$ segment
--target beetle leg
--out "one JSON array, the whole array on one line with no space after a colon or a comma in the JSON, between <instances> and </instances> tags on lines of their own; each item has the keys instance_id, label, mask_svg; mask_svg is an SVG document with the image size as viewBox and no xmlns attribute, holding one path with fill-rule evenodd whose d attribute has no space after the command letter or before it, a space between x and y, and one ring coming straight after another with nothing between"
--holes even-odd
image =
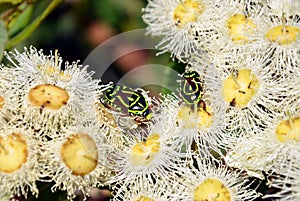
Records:
<instances>
[{"instance_id":1,"label":"beetle leg","mask_svg":"<svg viewBox=\"0 0 300 201\"><path fill-rule=\"evenodd\" d=\"M202 100L200 100L198 104L199 104L199 108L201 108L202 105L203 110L206 111L206 103Z\"/></svg>"}]
</instances>

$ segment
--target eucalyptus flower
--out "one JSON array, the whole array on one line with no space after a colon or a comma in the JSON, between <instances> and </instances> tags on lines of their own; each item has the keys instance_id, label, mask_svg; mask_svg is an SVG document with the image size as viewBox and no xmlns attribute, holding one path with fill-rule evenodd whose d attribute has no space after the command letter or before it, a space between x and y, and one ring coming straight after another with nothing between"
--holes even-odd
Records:
<instances>
[{"instance_id":1,"label":"eucalyptus flower","mask_svg":"<svg viewBox=\"0 0 300 201\"><path fill-rule=\"evenodd\" d=\"M184 158L185 154L178 151L177 143L174 143L174 139L178 132L180 132L180 128L176 126L175 115L169 115L175 111L167 110L159 115L157 115L155 120L151 124L144 128L139 127L135 129L132 129L124 133L124 145L119 147L111 147L108 157L109 165L115 173L115 175L109 179L108 183L115 186L125 186L132 181L139 178L152 176L154 178L164 177L170 173L168 172L181 172L181 169L184 165Z\"/></svg>"},{"instance_id":2,"label":"eucalyptus flower","mask_svg":"<svg viewBox=\"0 0 300 201\"><path fill-rule=\"evenodd\" d=\"M7 52L5 55L10 62L12 77L10 90L15 92L18 96L17 106L24 112L24 118L34 127L39 130L43 130L48 136L55 135L60 128L75 125L77 120L75 119L78 114L84 114L88 111L93 111L96 100L97 80L93 80L90 72L87 72L87 66L83 67L74 62L72 64L66 63L62 68L62 60L55 51L55 55L44 55L43 50L38 51L33 46L21 53L16 50L13 52Z\"/></svg>"},{"instance_id":3,"label":"eucalyptus flower","mask_svg":"<svg viewBox=\"0 0 300 201\"><path fill-rule=\"evenodd\" d=\"M42 168L43 176L54 182L52 189L53 191L60 190L67 190L68 199L72 200L75 196L75 191L78 190L82 191L85 196L88 196L88 191L94 187L99 187L104 185L104 182L112 175L106 163L106 157L107 146L105 138L101 130L97 124L89 123L83 123L79 125L65 129L61 132L59 137L47 142L41 142L43 153L39 163Z\"/></svg>"},{"instance_id":4,"label":"eucalyptus flower","mask_svg":"<svg viewBox=\"0 0 300 201\"><path fill-rule=\"evenodd\" d=\"M167 200L174 201L185 200L185 194L183 193L185 186L175 180L170 181L163 178L158 178L154 181L152 177L143 176L131 181L128 185L123 187L118 191L113 199L115 201L131 200L136 201L163 201Z\"/></svg>"},{"instance_id":5,"label":"eucalyptus flower","mask_svg":"<svg viewBox=\"0 0 300 201\"><path fill-rule=\"evenodd\" d=\"M256 134L250 133L243 137L239 137L229 146L228 153L225 160L230 166L246 170L250 174L259 178L264 179L263 172L270 174L274 173L277 174L284 174L289 171L285 167L293 163L298 163L298 158L293 156L298 156L300 152L299 145L300 139L299 132L300 126L299 107L297 107L282 113L283 114L277 116L270 121L266 129L260 133Z\"/></svg>"},{"instance_id":6,"label":"eucalyptus flower","mask_svg":"<svg viewBox=\"0 0 300 201\"><path fill-rule=\"evenodd\" d=\"M162 53L171 52L172 57L177 57L180 61L185 61L194 54L201 55L203 52L197 48L197 44L195 30L209 33L212 32L209 28L203 26L206 22L217 16L214 16L214 9L216 5L215 1L187 0L150 0L147 5L143 10L143 18L147 25L147 33L153 36L161 36L162 38L157 47Z\"/></svg>"},{"instance_id":7,"label":"eucalyptus flower","mask_svg":"<svg viewBox=\"0 0 300 201\"><path fill-rule=\"evenodd\" d=\"M259 195L255 190L250 188L252 182L250 180L249 176L245 175L238 171L234 171L229 168L221 163L215 164L209 160L200 158L196 156L196 169L191 167L191 174L187 173L185 176L185 180L182 184L186 185L186 191L183 193L187 193L185 200L188 201L202 201L206 200L225 201L248 201L256 199Z\"/></svg>"},{"instance_id":8,"label":"eucalyptus flower","mask_svg":"<svg viewBox=\"0 0 300 201\"><path fill-rule=\"evenodd\" d=\"M37 187L36 182L41 179L40 168L38 161L41 151L38 147L36 137L38 134L34 133L35 131L21 124L11 124L10 126L10 122L5 124L1 124L0 131L0 191L1 189L0 197L5 196L13 197L14 195L23 196L27 197L28 192L37 197L39 192Z\"/></svg>"}]
</instances>

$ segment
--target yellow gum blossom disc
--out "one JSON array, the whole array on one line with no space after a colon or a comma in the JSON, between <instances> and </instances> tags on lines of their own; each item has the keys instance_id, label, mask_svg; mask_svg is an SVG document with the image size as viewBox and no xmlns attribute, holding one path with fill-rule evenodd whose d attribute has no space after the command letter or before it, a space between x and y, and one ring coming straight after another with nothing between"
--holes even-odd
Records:
<instances>
[{"instance_id":1,"label":"yellow gum blossom disc","mask_svg":"<svg viewBox=\"0 0 300 201\"><path fill-rule=\"evenodd\" d=\"M11 173L15 171L16 171L22 167L22 165L26 163L27 161L28 154L27 145L26 141L24 140L21 134L14 133L4 138L5 137L0 138L0 172Z\"/></svg>"},{"instance_id":2,"label":"yellow gum blossom disc","mask_svg":"<svg viewBox=\"0 0 300 201\"><path fill-rule=\"evenodd\" d=\"M186 105L182 105L178 113L177 118L183 121L184 125L182 126L185 128L208 128L212 125L213 121L213 116L210 107L206 107L205 111L203 108L199 108L197 112L193 111L190 107Z\"/></svg>"},{"instance_id":3,"label":"yellow gum blossom disc","mask_svg":"<svg viewBox=\"0 0 300 201\"><path fill-rule=\"evenodd\" d=\"M154 200L146 196L141 196L137 199L133 201L154 201Z\"/></svg>"},{"instance_id":4,"label":"yellow gum blossom disc","mask_svg":"<svg viewBox=\"0 0 300 201\"><path fill-rule=\"evenodd\" d=\"M225 101L231 105L232 106L239 108L245 108L250 100L255 96L259 88L259 82L254 74L253 75L250 69L243 69L238 72L237 76L231 75L223 82L223 94Z\"/></svg>"},{"instance_id":5,"label":"yellow gum blossom disc","mask_svg":"<svg viewBox=\"0 0 300 201\"><path fill-rule=\"evenodd\" d=\"M135 164L136 165L146 165L150 163L153 159L156 154L160 151L160 135L158 134L151 134L146 140L146 141L139 142L132 148L131 153L131 157L130 159L131 163Z\"/></svg>"},{"instance_id":6,"label":"yellow gum blossom disc","mask_svg":"<svg viewBox=\"0 0 300 201\"><path fill-rule=\"evenodd\" d=\"M300 139L300 117L295 117L297 118L294 118L282 121L277 124L276 131L276 136L279 141L282 142L291 141L289 140L297 141L297 143Z\"/></svg>"},{"instance_id":7,"label":"yellow gum blossom disc","mask_svg":"<svg viewBox=\"0 0 300 201\"><path fill-rule=\"evenodd\" d=\"M90 135L82 133L77 133L79 134L74 134L67 139L61 147L61 156L62 160L65 164L72 172L72 174L80 176L83 176L89 173L95 169L97 165L98 161L98 152L97 147L95 142Z\"/></svg>"},{"instance_id":8,"label":"yellow gum blossom disc","mask_svg":"<svg viewBox=\"0 0 300 201\"><path fill-rule=\"evenodd\" d=\"M5 101L4 97L0 96L0 109L2 109L5 103Z\"/></svg>"},{"instance_id":9,"label":"yellow gum blossom disc","mask_svg":"<svg viewBox=\"0 0 300 201\"><path fill-rule=\"evenodd\" d=\"M52 110L58 110L62 107L68 103L69 97L68 93L63 89L54 85L46 84L40 84L42 85L38 85L31 89L28 95L28 99L31 105L36 107L45 108Z\"/></svg>"},{"instance_id":10,"label":"yellow gum blossom disc","mask_svg":"<svg viewBox=\"0 0 300 201\"><path fill-rule=\"evenodd\" d=\"M245 17L244 15L240 14L233 14L227 21L227 26L228 32L233 42L237 43L238 44L244 44L249 42L248 40L248 36L254 33L256 27L255 23L251 20Z\"/></svg>"},{"instance_id":11,"label":"yellow gum blossom disc","mask_svg":"<svg viewBox=\"0 0 300 201\"><path fill-rule=\"evenodd\" d=\"M296 42L299 37L300 33L300 29L298 27L292 26L287 26L279 25L281 26L276 26L270 29L265 35L265 36L269 41L278 43L280 45L288 45L293 43Z\"/></svg>"},{"instance_id":12,"label":"yellow gum blossom disc","mask_svg":"<svg viewBox=\"0 0 300 201\"><path fill-rule=\"evenodd\" d=\"M229 190L220 180L213 178L207 178L194 189L194 201L231 201L231 194Z\"/></svg>"},{"instance_id":13,"label":"yellow gum blossom disc","mask_svg":"<svg viewBox=\"0 0 300 201\"><path fill-rule=\"evenodd\" d=\"M202 5L199 1L193 0L187 0L180 2L178 5L174 10L173 14L173 18L175 22L176 26L180 27L180 28L184 25L191 22L196 22L197 18L197 16L202 14L204 10L205 9L203 3Z\"/></svg>"}]
</instances>

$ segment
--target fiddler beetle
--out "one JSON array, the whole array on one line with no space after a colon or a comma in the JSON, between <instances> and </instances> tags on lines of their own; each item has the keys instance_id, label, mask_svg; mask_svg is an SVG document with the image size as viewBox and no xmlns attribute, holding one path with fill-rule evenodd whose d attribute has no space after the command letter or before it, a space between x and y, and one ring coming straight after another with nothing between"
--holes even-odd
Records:
<instances>
[{"instance_id":1,"label":"fiddler beetle","mask_svg":"<svg viewBox=\"0 0 300 201\"><path fill-rule=\"evenodd\" d=\"M202 99L204 92L204 83L199 74L195 71L187 71L182 74L183 79L180 83L180 95L184 102L189 105L194 105L196 104L200 106L202 105L203 109L206 109L206 105L204 101Z\"/></svg>"},{"instance_id":2,"label":"fiddler beetle","mask_svg":"<svg viewBox=\"0 0 300 201\"><path fill-rule=\"evenodd\" d=\"M105 91L100 99L100 100L108 109L125 114L136 117L135 119L138 123L142 123L143 122L148 121L152 118L152 114L150 110L151 106L149 102L149 99L146 92L141 89L133 89L127 86L121 85L117 85L113 84Z\"/></svg>"}]
</instances>

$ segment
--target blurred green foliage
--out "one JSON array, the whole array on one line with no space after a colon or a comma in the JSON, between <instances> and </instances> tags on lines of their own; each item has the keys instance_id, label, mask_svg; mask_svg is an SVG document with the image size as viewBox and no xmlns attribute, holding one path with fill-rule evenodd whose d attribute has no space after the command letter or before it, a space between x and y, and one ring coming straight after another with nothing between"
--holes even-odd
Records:
<instances>
[{"instance_id":1,"label":"blurred green foliage","mask_svg":"<svg viewBox=\"0 0 300 201\"><path fill-rule=\"evenodd\" d=\"M0 20L0 62L2 59L2 57L4 49L4 45L7 39L7 34L4 21Z\"/></svg>"},{"instance_id":2,"label":"blurred green foliage","mask_svg":"<svg viewBox=\"0 0 300 201\"><path fill-rule=\"evenodd\" d=\"M28 39L18 46L24 46L33 45L38 48L49 50L58 49L62 56L68 60L76 60L78 59L83 60L100 42L97 44L92 44L89 39L94 36L89 31L92 25L96 23L102 23L106 25L98 28L101 28L103 32L110 31L115 34L134 29L146 27L141 18L141 8L146 5L145 1L137 0L129 0L125 1L113 0L73 0L65 1L50 14L47 18Z\"/></svg>"},{"instance_id":3,"label":"blurred green foliage","mask_svg":"<svg viewBox=\"0 0 300 201\"><path fill-rule=\"evenodd\" d=\"M1 49L10 49L16 45L30 36L48 15L62 2L62 0L44 1L39 1L27 0L25 1L6 1L2 3L0 1L0 14L1 18L4 22L6 30L8 37ZM37 8L41 5L45 7L42 10Z\"/></svg>"}]
</instances>

